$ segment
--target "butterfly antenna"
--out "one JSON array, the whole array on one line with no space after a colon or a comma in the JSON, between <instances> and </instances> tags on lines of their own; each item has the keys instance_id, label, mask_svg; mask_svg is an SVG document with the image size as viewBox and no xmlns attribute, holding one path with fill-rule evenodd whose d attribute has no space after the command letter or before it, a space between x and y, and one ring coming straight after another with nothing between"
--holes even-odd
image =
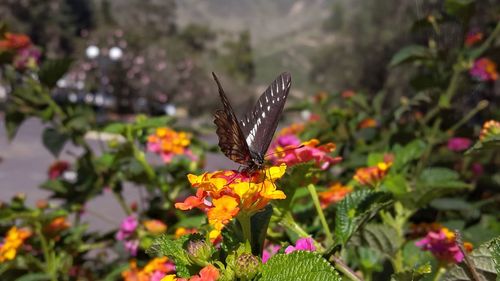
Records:
<instances>
[{"instance_id":1,"label":"butterfly antenna","mask_svg":"<svg viewBox=\"0 0 500 281\"><path fill-rule=\"evenodd\" d=\"M305 146L303 143L302 145L295 147L283 150L283 151L278 152L270 153L264 156L266 157L276 154L289 151L299 149L304 147Z\"/></svg>"}]
</instances>

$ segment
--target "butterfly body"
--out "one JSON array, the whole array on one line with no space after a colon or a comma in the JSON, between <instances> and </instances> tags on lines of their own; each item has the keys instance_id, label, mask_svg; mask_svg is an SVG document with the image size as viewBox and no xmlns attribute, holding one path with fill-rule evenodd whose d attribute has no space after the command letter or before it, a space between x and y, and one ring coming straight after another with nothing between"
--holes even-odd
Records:
<instances>
[{"instance_id":1,"label":"butterfly body","mask_svg":"<svg viewBox=\"0 0 500 281\"><path fill-rule=\"evenodd\" d=\"M237 118L225 93L216 75L213 72L213 77L217 84L223 108L216 111L214 115L214 122L217 127L216 132L219 138L219 146L224 154L231 160L244 166L244 171L255 171L263 168L265 154L270 144L276 129L288 95L291 84L291 78L290 74L285 72L276 78L264 92L260 97L252 109L249 110L241 120Z\"/></svg>"}]
</instances>

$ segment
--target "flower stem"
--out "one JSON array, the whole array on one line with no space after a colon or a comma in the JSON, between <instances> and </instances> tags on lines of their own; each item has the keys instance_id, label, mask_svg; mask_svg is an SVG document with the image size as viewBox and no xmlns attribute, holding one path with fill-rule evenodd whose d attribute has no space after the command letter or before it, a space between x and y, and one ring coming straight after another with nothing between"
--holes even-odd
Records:
<instances>
[{"instance_id":1,"label":"flower stem","mask_svg":"<svg viewBox=\"0 0 500 281\"><path fill-rule=\"evenodd\" d=\"M356 281L363 281L363 279L355 274L355 272L350 268L339 258L337 258L334 254L331 258L333 259L335 268L341 272L347 277L351 280Z\"/></svg>"},{"instance_id":2,"label":"flower stem","mask_svg":"<svg viewBox=\"0 0 500 281\"><path fill-rule=\"evenodd\" d=\"M308 184L307 188L310 194L319 217L321 223L325 232L326 236L327 247L328 246L333 245L334 242L332 234L326 220L322 209L319 201L315 186L312 184Z\"/></svg>"},{"instance_id":3,"label":"flower stem","mask_svg":"<svg viewBox=\"0 0 500 281\"><path fill-rule=\"evenodd\" d=\"M439 266L439 267L436 274L433 279L433 281L437 281L440 280L441 276L446 272L446 268L442 266Z\"/></svg>"},{"instance_id":4,"label":"flower stem","mask_svg":"<svg viewBox=\"0 0 500 281\"><path fill-rule=\"evenodd\" d=\"M243 212L241 212L237 217L242 229L243 235L244 240L249 242L251 245L252 241L251 222L251 217L246 214Z\"/></svg>"},{"instance_id":5,"label":"flower stem","mask_svg":"<svg viewBox=\"0 0 500 281\"><path fill-rule=\"evenodd\" d=\"M40 240L42 250L44 258L46 264L45 268L45 272L50 276L51 280L56 281L57 279L54 266L55 266L53 260L53 253L51 253L46 239L41 230L41 226L38 222L35 226L35 231Z\"/></svg>"},{"instance_id":6,"label":"flower stem","mask_svg":"<svg viewBox=\"0 0 500 281\"><path fill-rule=\"evenodd\" d=\"M282 218L280 223L291 231L297 234L298 236L306 238L306 237L310 237L310 235L296 223L293 217L290 212L286 212L281 216ZM323 246L321 244L314 240L314 244L317 250L321 252L325 250Z\"/></svg>"}]
</instances>

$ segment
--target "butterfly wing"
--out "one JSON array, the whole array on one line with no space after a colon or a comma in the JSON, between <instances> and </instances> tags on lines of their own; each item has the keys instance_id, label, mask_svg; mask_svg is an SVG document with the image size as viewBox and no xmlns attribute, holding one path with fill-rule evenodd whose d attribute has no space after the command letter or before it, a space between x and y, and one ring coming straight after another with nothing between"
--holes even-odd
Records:
<instances>
[{"instance_id":1,"label":"butterfly wing","mask_svg":"<svg viewBox=\"0 0 500 281\"><path fill-rule=\"evenodd\" d=\"M215 73L212 74L217 84L220 98L223 105L223 109L217 110L214 115L214 122L217 127L216 133L217 133L219 140L219 146L221 150L228 158L237 163L248 166L252 161L250 152L243 133L233 110Z\"/></svg>"},{"instance_id":2,"label":"butterfly wing","mask_svg":"<svg viewBox=\"0 0 500 281\"><path fill-rule=\"evenodd\" d=\"M288 95L291 84L291 75L286 72L276 78L260 97L252 109L246 114L244 119L240 121L242 131L245 137L246 143L251 151L263 157L267 150L270 144L276 129Z\"/></svg>"}]
</instances>

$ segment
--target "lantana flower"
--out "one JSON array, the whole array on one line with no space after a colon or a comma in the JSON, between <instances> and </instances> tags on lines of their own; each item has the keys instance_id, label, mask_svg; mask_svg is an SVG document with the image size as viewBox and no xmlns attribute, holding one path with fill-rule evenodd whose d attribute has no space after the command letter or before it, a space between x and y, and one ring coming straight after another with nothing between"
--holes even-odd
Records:
<instances>
[{"instance_id":1,"label":"lantana flower","mask_svg":"<svg viewBox=\"0 0 500 281\"><path fill-rule=\"evenodd\" d=\"M268 247L267 245L263 251L262 258L262 262L265 263L281 249L281 246L276 244L269 244Z\"/></svg>"},{"instance_id":2,"label":"lantana flower","mask_svg":"<svg viewBox=\"0 0 500 281\"><path fill-rule=\"evenodd\" d=\"M41 56L41 51L32 44L31 39L27 35L23 34L5 33L4 35L4 39L0 41L0 51L6 51L14 53L13 64L16 69L21 70L27 69L32 69L37 67Z\"/></svg>"},{"instance_id":3,"label":"lantana flower","mask_svg":"<svg viewBox=\"0 0 500 281\"><path fill-rule=\"evenodd\" d=\"M357 169L355 173L354 178L357 182L363 185L367 185L372 187L376 187L382 180L386 175L388 171L392 164L392 162L387 162L385 161L377 163L378 164L374 166L366 167Z\"/></svg>"},{"instance_id":4,"label":"lantana flower","mask_svg":"<svg viewBox=\"0 0 500 281\"><path fill-rule=\"evenodd\" d=\"M460 263L464 259L464 255L457 244L455 234L446 227L443 227L437 231L429 231L425 237L415 243L416 246L421 248L422 250L429 251L440 261L446 263ZM472 250L472 244L465 242L464 246L468 251Z\"/></svg>"},{"instance_id":5,"label":"lantana flower","mask_svg":"<svg viewBox=\"0 0 500 281\"><path fill-rule=\"evenodd\" d=\"M188 148L191 142L191 136L187 133L182 131L178 132L166 127L162 128L158 128L154 134L148 136L147 143L147 148L149 151L160 155L165 163L171 162L174 156L179 155L184 155L188 157L192 160L196 160L196 158L189 148Z\"/></svg>"},{"instance_id":6,"label":"lantana flower","mask_svg":"<svg viewBox=\"0 0 500 281\"><path fill-rule=\"evenodd\" d=\"M23 245L24 241L30 237L33 233L28 229L23 228L19 229L15 226L10 228L5 237L0 245L0 263L10 260L12 260L16 257L18 249Z\"/></svg>"},{"instance_id":7,"label":"lantana flower","mask_svg":"<svg viewBox=\"0 0 500 281\"><path fill-rule=\"evenodd\" d=\"M340 157L333 157L329 154L334 151L336 147L334 143L329 143L322 145L319 144L319 140L313 139L300 143L297 142L300 141L295 135L282 135L277 138L270 149L270 160L274 165L285 164L290 167L301 163L305 163L313 160L317 166L324 170L333 165L338 163L343 159Z\"/></svg>"},{"instance_id":8,"label":"lantana flower","mask_svg":"<svg viewBox=\"0 0 500 281\"><path fill-rule=\"evenodd\" d=\"M289 245L285 250L285 254L289 254L295 251L300 251L298 250L307 251L312 251L310 252L316 251L316 247L314 245L314 241L312 238L308 237L304 238L301 238L296 241L295 246Z\"/></svg>"},{"instance_id":9,"label":"lantana flower","mask_svg":"<svg viewBox=\"0 0 500 281\"><path fill-rule=\"evenodd\" d=\"M497 80L498 76L498 71L497 73L496 65L493 61L488 58L480 58L474 62L473 66L469 71L470 75L479 80L480 81L493 81Z\"/></svg>"},{"instance_id":10,"label":"lantana flower","mask_svg":"<svg viewBox=\"0 0 500 281\"><path fill-rule=\"evenodd\" d=\"M31 44L31 40L27 35L23 34L18 34L7 32L4 35L4 39L0 41L0 50L16 50L25 48L30 46Z\"/></svg>"},{"instance_id":11,"label":"lantana flower","mask_svg":"<svg viewBox=\"0 0 500 281\"><path fill-rule=\"evenodd\" d=\"M482 141L491 137L500 135L500 122L494 120L490 120L484 123L480 133L479 139Z\"/></svg>"},{"instance_id":12,"label":"lantana flower","mask_svg":"<svg viewBox=\"0 0 500 281\"><path fill-rule=\"evenodd\" d=\"M64 172L68 170L70 166L68 162L66 161L56 161L49 167L48 174L49 179L53 180L57 179L62 176Z\"/></svg>"},{"instance_id":13,"label":"lantana flower","mask_svg":"<svg viewBox=\"0 0 500 281\"><path fill-rule=\"evenodd\" d=\"M182 227L178 227L180 228L177 228L174 234L175 238L177 239L185 235L193 234L198 232L197 229L193 228L187 229L189 228Z\"/></svg>"},{"instance_id":14,"label":"lantana flower","mask_svg":"<svg viewBox=\"0 0 500 281\"><path fill-rule=\"evenodd\" d=\"M252 173L232 171L218 171L197 176L192 174L188 175L188 179L192 186L197 189L196 195L186 198L184 202L175 203L175 207L181 210L188 210L197 208L207 213L209 223L214 229L210 235L214 240L218 235L224 226L241 212L250 215L264 208L271 200L278 199L285 199L286 197L284 193L276 188L275 182L283 176L286 170L286 165L281 165L267 168L263 170Z\"/></svg>"},{"instance_id":15,"label":"lantana flower","mask_svg":"<svg viewBox=\"0 0 500 281\"><path fill-rule=\"evenodd\" d=\"M163 280L170 273L175 272L175 265L165 257L155 258L147 263L142 269L138 268L137 264L135 260L130 261L129 269L123 271L121 275L125 281L158 281Z\"/></svg>"},{"instance_id":16,"label":"lantana flower","mask_svg":"<svg viewBox=\"0 0 500 281\"><path fill-rule=\"evenodd\" d=\"M358 123L357 127L358 129L373 128L378 126L378 121L372 118L365 118Z\"/></svg>"},{"instance_id":17,"label":"lantana flower","mask_svg":"<svg viewBox=\"0 0 500 281\"><path fill-rule=\"evenodd\" d=\"M143 224L147 231L153 234L160 234L166 232L167 228L167 225L161 221L159 220L151 219L153 220L147 220L143 222Z\"/></svg>"},{"instance_id":18,"label":"lantana flower","mask_svg":"<svg viewBox=\"0 0 500 281\"><path fill-rule=\"evenodd\" d=\"M125 218L122 222L119 230L116 235L116 239L120 241L124 241L124 245L127 250L132 256L136 256L139 245L139 241L134 238L135 232L139 224L135 216L132 215Z\"/></svg>"},{"instance_id":19,"label":"lantana flower","mask_svg":"<svg viewBox=\"0 0 500 281\"><path fill-rule=\"evenodd\" d=\"M49 236L56 237L60 232L65 230L69 228L71 225L69 221L68 221L66 217L62 216L63 217L57 217L52 220L48 225L44 226L43 230L45 234Z\"/></svg>"},{"instance_id":20,"label":"lantana flower","mask_svg":"<svg viewBox=\"0 0 500 281\"><path fill-rule=\"evenodd\" d=\"M470 31L472 32L468 32L468 33L465 40L465 45L468 47L470 47L481 41L483 39L484 35L482 32L476 31Z\"/></svg>"},{"instance_id":21,"label":"lantana flower","mask_svg":"<svg viewBox=\"0 0 500 281\"><path fill-rule=\"evenodd\" d=\"M470 139L462 137L455 137L448 140L447 145L448 149L455 152L460 152L465 150L471 146L472 142Z\"/></svg>"},{"instance_id":22,"label":"lantana flower","mask_svg":"<svg viewBox=\"0 0 500 281\"><path fill-rule=\"evenodd\" d=\"M215 281L219 279L220 275L219 270L215 267L214 266L209 264L200 270L199 274L193 276L188 279L184 278L178 278L174 275L168 275L164 277L161 281Z\"/></svg>"},{"instance_id":23,"label":"lantana flower","mask_svg":"<svg viewBox=\"0 0 500 281\"><path fill-rule=\"evenodd\" d=\"M347 195L353 191L352 187L342 185L342 184L337 182L333 184L326 190L318 193L318 195L321 205L322 208L325 208L332 204L336 203L344 199Z\"/></svg>"}]
</instances>

